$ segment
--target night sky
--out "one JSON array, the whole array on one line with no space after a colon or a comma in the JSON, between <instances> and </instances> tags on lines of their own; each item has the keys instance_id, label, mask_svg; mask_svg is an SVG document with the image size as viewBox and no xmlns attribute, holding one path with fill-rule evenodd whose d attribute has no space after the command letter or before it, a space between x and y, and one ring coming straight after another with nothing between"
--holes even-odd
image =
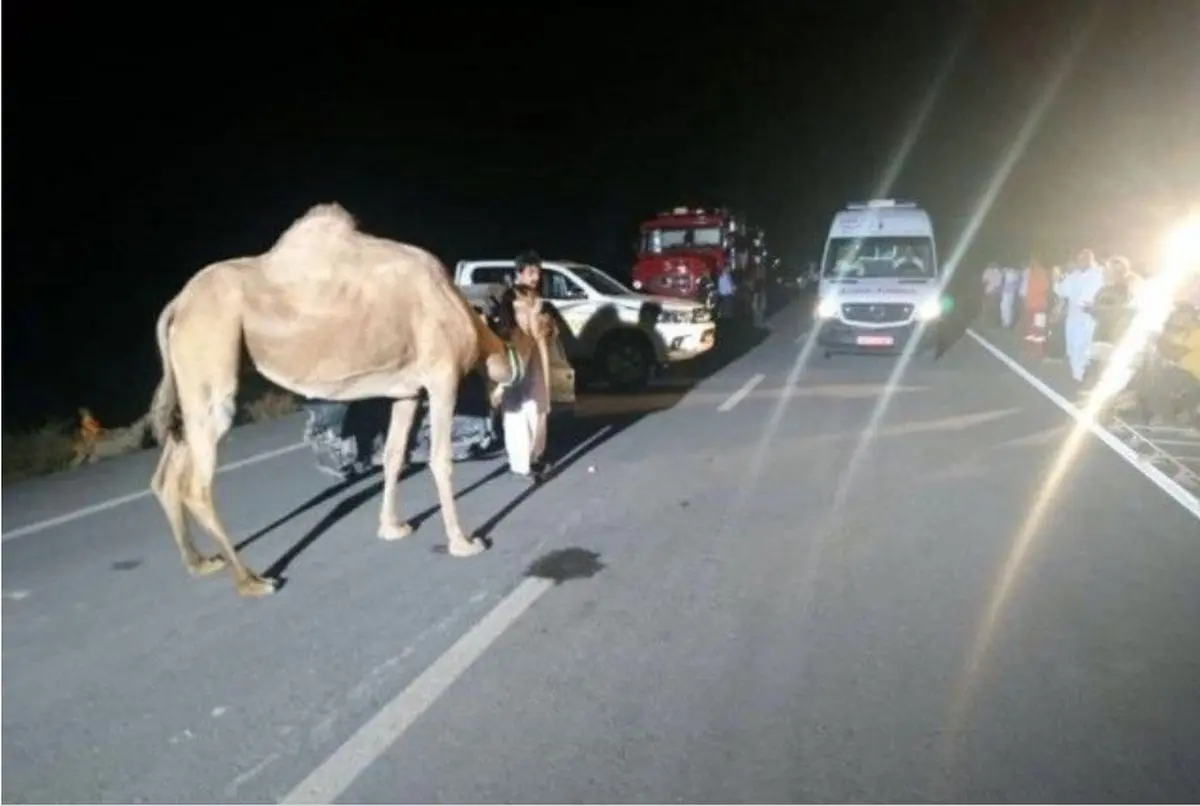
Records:
<instances>
[{"instance_id":1,"label":"night sky","mask_svg":"<svg viewBox=\"0 0 1200 806\"><path fill-rule=\"evenodd\" d=\"M89 404L105 424L129 420L143 411L159 375L152 328L159 309L193 273L210 261L266 250L288 223L314 203L337 200L370 231L430 248L449 264L462 257L510 257L523 248L592 262L625 276L639 218L682 202L725 204L743 209L760 222L788 265L818 258L829 217L843 202L880 193L918 199L932 211L944 259L1026 126L1031 134L987 215L962 271L991 256L1018 261L1034 250L1055 262L1083 244L1138 255L1178 203L1200 199L1200 13L1192 0L957 2L934 0L793 2L647 3L594 8L505 4L301 4L223 9L212 3L182 7L9 3L5 9L4 427L31 426ZM1064 69L1062 87L1038 121L1030 116ZM896 159L909 133L914 147Z\"/></svg>"}]
</instances>

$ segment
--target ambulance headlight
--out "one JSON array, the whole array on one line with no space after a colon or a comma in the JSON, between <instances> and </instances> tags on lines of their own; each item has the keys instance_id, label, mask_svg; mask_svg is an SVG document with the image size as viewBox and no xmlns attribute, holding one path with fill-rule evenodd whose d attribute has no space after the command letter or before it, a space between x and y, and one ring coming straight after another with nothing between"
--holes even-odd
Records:
<instances>
[{"instance_id":1,"label":"ambulance headlight","mask_svg":"<svg viewBox=\"0 0 1200 806\"><path fill-rule=\"evenodd\" d=\"M942 313L942 308L940 299L936 297L924 301L917 307L917 318L922 321L931 321L940 317Z\"/></svg>"},{"instance_id":2,"label":"ambulance headlight","mask_svg":"<svg viewBox=\"0 0 1200 806\"><path fill-rule=\"evenodd\" d=\"M837 300L831 297L827 297L820 300L816 309L816 314L818 318L824 319L831 318L837 315L838 309L838 304Z\"/></svg>"}]
</instances>

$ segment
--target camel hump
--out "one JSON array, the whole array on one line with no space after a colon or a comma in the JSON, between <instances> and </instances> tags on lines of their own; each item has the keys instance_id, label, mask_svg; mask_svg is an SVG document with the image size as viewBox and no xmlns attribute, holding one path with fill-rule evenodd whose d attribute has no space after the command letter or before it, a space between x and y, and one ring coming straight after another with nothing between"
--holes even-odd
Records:
<instances>
[{"instance_id":1,"label":"camel hump","mask_svg":"<svg viewBox=\"0 0 1200 806\"><path fill-rule=\"evenodd\" d=\"M290 252L295 249L304 252L325 251L336 251L358 233L356 221L346 209L336 202L316 204L290 225L279 238L270 251L275 254Z\"/></svg>"}]
</instances>

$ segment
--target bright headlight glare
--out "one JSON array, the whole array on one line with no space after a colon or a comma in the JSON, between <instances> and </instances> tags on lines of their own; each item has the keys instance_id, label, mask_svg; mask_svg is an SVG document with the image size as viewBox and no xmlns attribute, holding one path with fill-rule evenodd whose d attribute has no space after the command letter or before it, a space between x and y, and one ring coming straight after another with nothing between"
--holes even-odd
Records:
<instances>
[{"instance_id":1,"label":"bright headlight glare","mask_svg":"<svg viewBox=\"0 0 1200 806\"><path fill-rule=\"evenodd\" d=\"M1142 281L1133 297L1133 306L1137 313L1137 323L1146 328L1155 329L1163 325L1174 309L1174 300L1176 288L1175 278L1169 273Z\"/></svg>"},{"instance_id":2,"label":"bright headlight glare","mask_svg":"<svg viewBox=\"0 0 1200 806\"><path fill-rule=\"evenodd\" d=\"M819 301L816 312L819 318L831 318L837 314L838 306L837 302L834 298L827 297Z\"/></svg>"},{"instance_id":3,"label":"bright headlight glare","mask_svg":"<svg viewBox=\"0 0 1200 806\"><path fill-rule=\"evenodd\" d=\"M1170 289L1162 288L1163 284L1152 281L1144 281L1138 292L1133 295L1133 305L1136 310L1148 312L1153 312L1168 309L1171 305Z\"/></svg>"},{"instance_id":4,"label":"bright headlight glare","mask_svg":"<svg viewBox=\"0 0 1200 806\"><path fill-rule=\"evenodd\" d=\"M938 318L942 312L940 300L936 297L923 302L918 308L917 313L919 319L926 321L932 320Z\"/></svg>"},{"instance_id":5,"label":"bright headlight glare","mask_svg":"<svg viewBox=\"0 0 1200 806\"><path fill-rule=\"evenodd\" d=\"M1168 267L1194 264L1200 260L1200 214L1193 214L1177 224L1168 234L1163 244L1163 258Z\"/></svg>"}]
</instances>

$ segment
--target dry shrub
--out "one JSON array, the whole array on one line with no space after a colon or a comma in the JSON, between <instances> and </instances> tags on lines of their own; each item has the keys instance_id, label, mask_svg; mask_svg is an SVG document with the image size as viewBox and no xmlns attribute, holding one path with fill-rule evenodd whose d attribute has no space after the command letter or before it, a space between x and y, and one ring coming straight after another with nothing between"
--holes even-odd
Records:
<instances>
[{"instance_id":1,"label":"dry shrub","mask_svg":"<svg viewBox=\"0 0 1200 806\"><path fill-rule=\"evenodd\" d=\"M2 440L2 476L5 483L60 470L69 467L75 455L75 437L73 425L69 420L49 423L35 430L4 434Z\"/></svg>"},{"instance_id":2,"label":"dry shrub","mask_svg":"<svg viewBox=\"0 0 1200 806\"><path fill-rule=\"evenodd\" d=\"M146 416L127 426L104 429L86 456L78 456L79 424L70 420L51 422L38 429L4 434L2 438L2 476L5 484L132 452L153 445ZM299 401L293 394L277 388L268 388L242 407L243 422L263 422L286 416L299 410Z\"/></svg>"},{"instance_id":3,"label":"dry shrub","mask_svg":"<svg viewBox=\"0 0 1200 806\"><path fill-rule=\"evenodd\" d=\"M299 408L299 403L295 395L283 390L273 389L265 392L253 400L245 404L242 409L245 419L250 422L263 422L280 418L296 412Z\"/></svg>"}]
</instances>

